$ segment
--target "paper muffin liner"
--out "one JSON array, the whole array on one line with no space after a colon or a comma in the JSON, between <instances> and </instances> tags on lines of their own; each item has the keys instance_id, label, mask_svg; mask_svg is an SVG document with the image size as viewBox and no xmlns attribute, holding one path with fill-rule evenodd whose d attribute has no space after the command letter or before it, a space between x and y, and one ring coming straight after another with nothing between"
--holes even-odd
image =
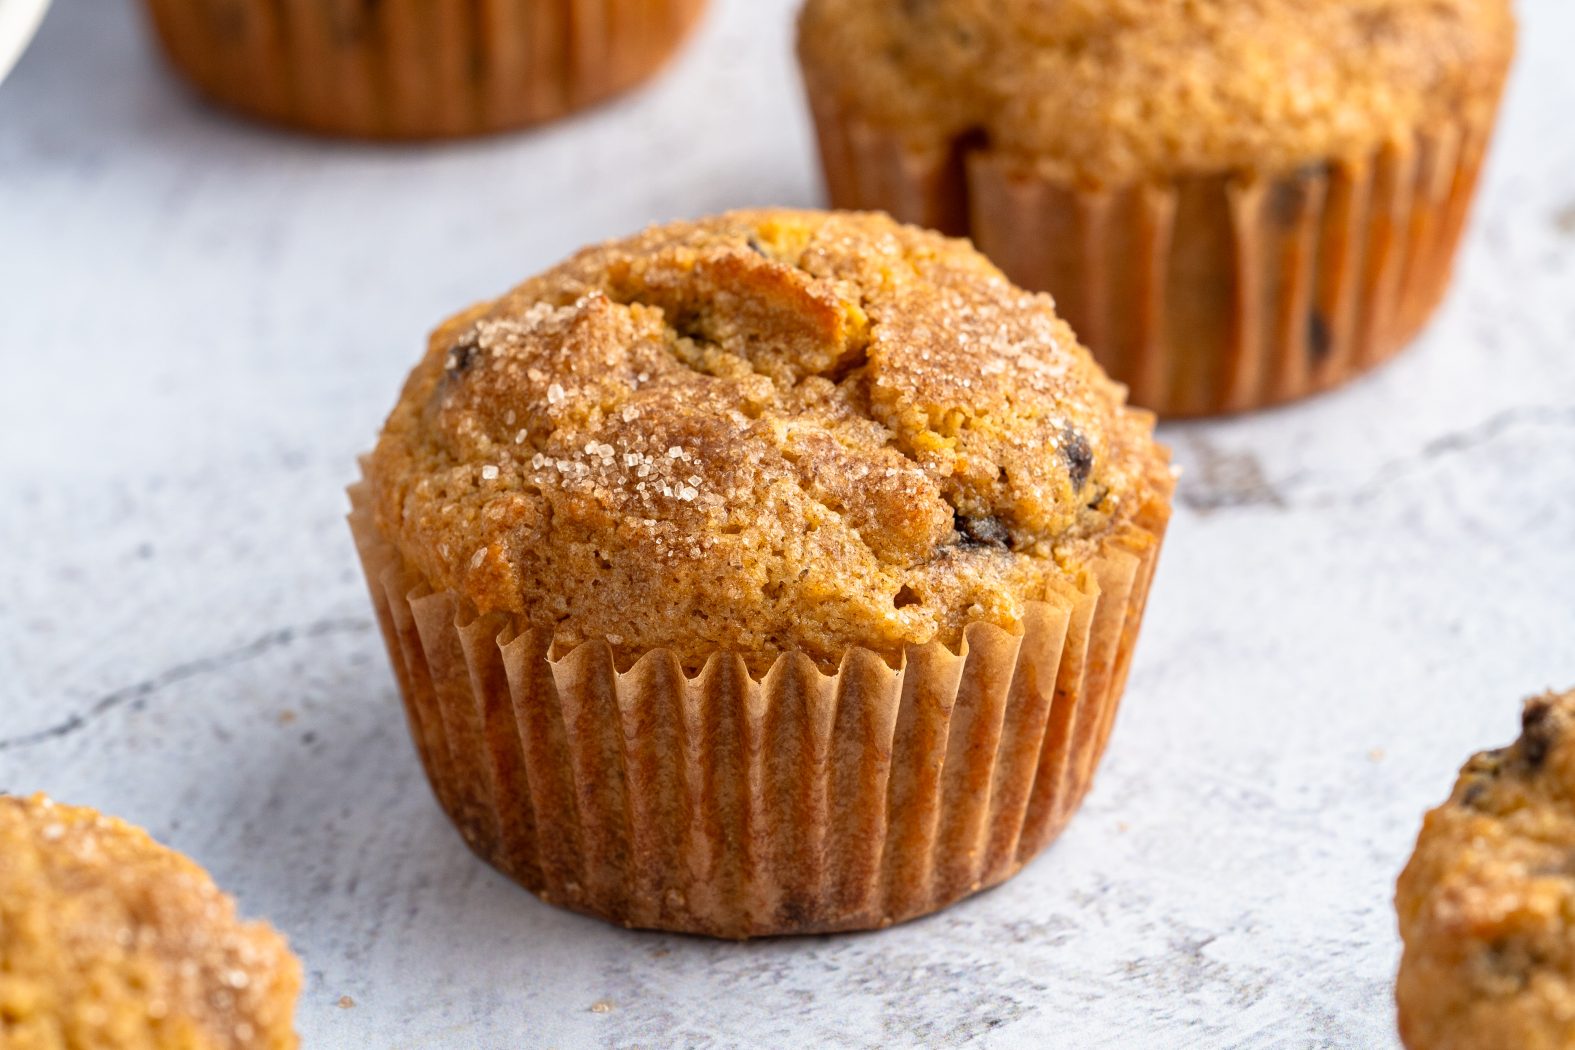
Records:
<instances>
[{"instance_id":1,"label":"paper muffin liner","mask_svg":"<svg viewBox=\"0 0 1575 1050\"><path fill-rule=\"evenodd\" d=\"M867 649L850 648L830 675L800 653L784 654L757 680L736 655L718 652L690 677L670 650L650 651L621 671L606 641L588 641L564 653L549 634L502 615L476 616L455 593L432 591L375 528L365 481L352 487L349 519L419 754L435 795L474 852L548 902L624 925L732 937L877 928L923 915L1010 877L1058 835L1083 799L1111 733L1168 516L1168 493L1157 493L1132 526L1107 542L1079 585L1066 584L1029 608L1021 636L981 622L967 627L956 654L939 644L910 647L897 668Z\"/></svg>"},{"instance_id":2,"label":"paper muffin liner","mask_svg":"<svg viewBox=\"0 0 1575 1050\"><path fill-rule=\"evenodd\" d=\"M1280 178L1251 173L1177 179L1094 190L1073 186L1029 160L967 141L942 147L924 146L857 118L812 85L810 93L829 195L834 207L889 211L896 218L971 238L1016 284L1053 293L1059 310L1109 373L1130 388L1132 401L1166 416L1206 415L1264 407L1329 389L1392 357L1420 331L1445 292L1492 128L1460 124L1429 128L1411 141L1392 143L1370 156L1312 165Z\"/></svg>"},{"instance_id":3,"label":"paper muffin liner","mask_svg":"<svg viewBox=\"0 0 1575 1050\"><path fill-rule=\"evenodd\" d=\"M400 0L147 0L154 28L171 63L211 99L260 119L330 134L382 138L429 138L477 134L550 120L608 98L651 75L677 47L702 10L704 0L478 0L466 3Z\"/></svg>"}]
</instances>

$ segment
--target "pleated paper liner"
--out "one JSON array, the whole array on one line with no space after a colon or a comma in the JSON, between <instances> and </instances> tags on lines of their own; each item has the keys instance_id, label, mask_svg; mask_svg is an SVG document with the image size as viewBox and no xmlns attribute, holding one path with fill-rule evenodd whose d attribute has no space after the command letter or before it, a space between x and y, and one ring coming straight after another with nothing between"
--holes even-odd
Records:
<instances>
[{"instance_id":1,"label":"pleated paper liner","mask_svg":"<svg viewBox=\"0 0 1575 1050\"><path fill-rule=\"evenodd\" d=\"M453 593L433 593L375 530L363 482L351 488L351 524L419 754L437 798L474 851L546 901L625 925L733 937L878 928L928 913L1011 876L1058 835L1086 794L1111 732L1168 515L1168 492L1157 493L1136 524L1108 542L1083 581L1030 606L1021 637L984 623L969 626L957 654L938 644L910 648L897 669L869 650L851 648L831 675L800 654L782 655L758 681L735 655L717 653L691 678L670 651L651 651L621 672L606 642L588 642L561 654L547 635L499 615L475 617Z\"/></svg>"},{"instance_id":2,"label":"pleated paper liner","mask_svg":"<svg viewBox=\"0 0 1575 1050\"><path fill-rule=\"evenodd\" d=\"M1283 178L1248 174L1191 178L1094 191L1068 185L1032 162L965 140L943 146L924 146L846 114L834 99L810 89L830 200L835 207L889 211L896 219L967 235L1017 284L1053 293L1059 310L1113 378L1129 386L1132 402L1174 418L1261 408L1330 389L1390 358L1419 333L1445 292L1492 127L1441 126L1357 160L1315 165Z\"/></svg>"},{"instance_id":3,"label":"pleated paper liner","mask_svg":"<svg viewBox=\"0 0 1575 1050\"><path fill-rule=\"evenodd\" d=\"M211 99L256 118L323 133L376 138L429 138L478 134L547 121L609 98L653 74L678 46L700 14L705 0L342 0L147 0L156 33L170 62Z\"/></svg>"}]
</instances>

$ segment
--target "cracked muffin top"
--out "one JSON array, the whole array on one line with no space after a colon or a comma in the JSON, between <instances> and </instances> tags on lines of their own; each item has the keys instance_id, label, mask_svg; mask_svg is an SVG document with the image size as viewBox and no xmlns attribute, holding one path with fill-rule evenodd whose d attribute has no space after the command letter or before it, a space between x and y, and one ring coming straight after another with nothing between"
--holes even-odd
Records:
<instances>
[{"instance_id":1,"label":"cracked muffin top","mask_svg":"<svg viewBox=\"0 0 1575 1050\"><path fill-rule=\"evenodd\" d=\"M1331 157L1356 157L1429 126L1487 122L1514 49L1514 24L1508 0L808 0L800 20L799 53L812 90L824 91L867 120L902 130L919 144L943 143L965 133L982 134L993 148L1029 156L1061 177L1096 184L1242 169L1279 172Z\"/></svg>"},{"instance_id":2,"label":"cracked muffin top","mask_svg":"<svg viewBox=\"0 0 1575 1050\"><path fill-rule=\"evenodd\" d=\"M300 967L280 936L265 924L238 922L232 901L190 860L156 843L144 831L89 809L56 805L40 795L28 800L0 795L0 1045L10 1050L283 1050L297 1046L291 1019L301 979Z\"/></svg>"},{"instance_id":3,"label":"cracked muffin top","mask_svg":"<svg viewBox=\"0 0 1575 1050\"><path fill-rule=\"evenodd\" d=\"M1131 410L1044 297L1018 290L969 245L874 216L766 210L665 226L585 251L503 296L444 323L408 382L366 467L377 529L434 588L462 594L479 612L511 612L556 632L561 647L605 636L622 660L664 646L695 667L717 648L738 652L758 671L776 653L799 649L828 669L854 644L894 657L906 643L956 643L968 622L986 620L1011 629L1056 580L1077 581L1087 559L1169 488L1169 470L1147 414Z\"/></svg>"},{"instance_id":4,"label":"cracked muffin top","mask_svg":"<svg viewBox=\"0 0 1575 1050\"><path fill-rule=\"evenodd\" d=\"M1402 1034L1410 1050L1515 1048L1549 1050L1575 1045L1575 818L1575 692L1533 698L1524 708L1522 737L1512 746L1475 755L1464 767L1449 802L1428 814L1413 856L1399 880L1396 902L1405 949L1396 988Z\"/></svg>"}]
</instances>

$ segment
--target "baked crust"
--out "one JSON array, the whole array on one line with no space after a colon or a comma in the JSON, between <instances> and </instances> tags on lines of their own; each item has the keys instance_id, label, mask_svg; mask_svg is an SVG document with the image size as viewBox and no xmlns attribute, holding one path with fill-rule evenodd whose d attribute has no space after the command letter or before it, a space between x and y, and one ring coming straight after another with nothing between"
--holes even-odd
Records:
<instances>
[{"instance_id":1,"label":"baked crust","mask_svg":"<svg viewBox=\"0 0 1575 1050\"><path fill-rule=\"evenodd\" d=\"M809 0L800 19L799 54L810 85L867 120L899 129L920 146L948 142L965 135L985 138L993 151L1025 155L1069 183L1119 185L1143 179L1238 170L1283 173L1333 157L1359 157L1439 123L1488 125L1514 48L1514 24L1509 0L1009 0Z\"/></svg>"},{"instance_id":2,"label":"baked crust","mask_svg":"<svg viewBox=\"0 0 1575 1050\"><path fill-rule=\"evenodd\" d=\"M1554 1050L1575 1045L1575 846L1575 692L1532 698L1524 708L1522 737L1510 747L1478 754L1465 765L1450 800L1427 815L1414 854L1399 880L1396 901L1404 950L1397 985L1400 1029L1410 1050Z\"/></svg>"},{"instance_id":3,"label":"baked crust","mask_svg":"<svg viewBox=\"0 0 1575 1050\"><path fill-rule=\"evenodd\" d=\"M0 795L0 1044L10 1050L288 1050L297 1046L291 1020L301 981L300 965L275 931L264 923L240 923L232 902L194 862L156 843L144 831L89 809L58 805L41 796L25 799Z\"/></svg>"},{"instance_id":4,"label":"baked crust","mask_svg":"<svg viewBox=\"0 0 1575 1050\"><path fill-rule=\"evenodd\" d=\"M435 333L366 467L376 525L434 590L453 590L481 613L508 612L556 632L563 647L605 637L623 659L665 647L695 667L715 650L735 651L760 668L779 652L801 650L828 668L853 644L894 656L907 644L956 643L970 621L1019 629L1026 602L1042 599L1053 581L1078 581L1089 557L1170 483L1164 452L1151 441L1152 417L1123 406L1124 390L1106 378L1043 296L1020 291L968 245L873 216L763 210L662 227L585 251L495 301L454 317Z\"/></svg>"}]
</instances>

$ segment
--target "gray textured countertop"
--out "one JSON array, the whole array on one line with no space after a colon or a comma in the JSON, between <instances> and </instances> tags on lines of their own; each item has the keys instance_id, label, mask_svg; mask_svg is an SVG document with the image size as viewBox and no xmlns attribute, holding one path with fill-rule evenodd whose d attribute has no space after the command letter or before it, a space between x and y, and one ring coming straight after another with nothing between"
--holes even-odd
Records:
<instances>
[{"instance_id":1,"label":"gray textured countertop","mask_svg":"<svg viewBox=\"0 0 1575 1050\"><path fill-rule=\"evenodd\" d=\"M1165 428L1187 475L1123 712L1098 787L1066 836L1012 883L937 916L878 934L736 944L620 931L542 905L469 856L432 801L414 758L343 524L343 492L431 324L458 305L496 293L589 240L734 205L817 202L808 131L789 55L784 0L723 0L678 65L648 91L539 134L438 148L392 149L325 143L239 125L195 105L156 66L128 2L60 0L0 100L0 787L115 811L199 859L243 904L287 931L309 974L298 1023L309 1047L863 1046L1391 1046L1396 939L1389 894L1425 807L1442 798L1468 752L1512 738L1522 696L1575 681L1575 77L1575 8L1565 0L1524 0L1523 52L1453 294L1428 334L1399 362L1331 397L1251 418Z\"/></svg>"}]
</instances>

